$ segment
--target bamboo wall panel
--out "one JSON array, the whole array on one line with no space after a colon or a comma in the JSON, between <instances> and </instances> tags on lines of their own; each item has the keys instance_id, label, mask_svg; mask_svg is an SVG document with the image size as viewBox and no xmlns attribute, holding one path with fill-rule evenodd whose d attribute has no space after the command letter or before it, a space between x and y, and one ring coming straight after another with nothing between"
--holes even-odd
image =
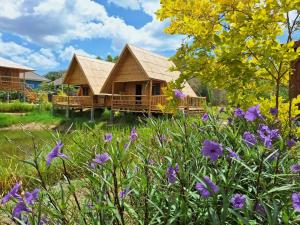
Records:
<instances>
[{"instance_id":1,"label":"bamboo wall panel","mask_svg":"<svg viewBox=\"0 0 300 225\"><path fill-rule=\"evenodd\" d=\"M14 69L0 68L0 90L5 91L22 91L24 87L24 83L20 78L20 73L19 71Z\"/></svg>"},{"instance_id":2,"label":"bamboo wall panel","mask_svg":"<svg viewBox=\"0 0 300 225\"><path fill-rule=\"evenodd\" d=\"M65 83L67 84L76 85L88 85L88 83L78 63L75 63L71 69L72 69L71 72L66 79Z\"/></svg>"},{"instance_id":3,"label":"bamboo wall panel","mask_svg":"<svg viewBox=\"0 0 300 225\"><path fill-rule=\"evenodd\" d=\"M118 68L115 72L114 77L114 81L118 81L118 82L122 81L125 82L132 81L145 80L149 79L141 67L133 56L129 53L127 53L126 56L122 62L120 63Z\"/></svg>"}]
</instances>

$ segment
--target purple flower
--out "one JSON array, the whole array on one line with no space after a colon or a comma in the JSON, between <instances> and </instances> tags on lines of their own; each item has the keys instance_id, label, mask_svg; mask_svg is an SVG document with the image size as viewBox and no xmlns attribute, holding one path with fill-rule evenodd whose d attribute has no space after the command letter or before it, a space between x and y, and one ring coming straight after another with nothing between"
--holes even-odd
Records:
<instances>
[{"instance_id":1,"label":"purple flower","mask_svg":"<svg viewBox=\"0 0 300 225\"><path fill-rule=\"evenodd\" d=\"M66 158L68 157L64 154L60 152L60 151L63 146L62 142L60 140L57 144L51 151L47 156L46 163L47 167L49 167L53 159L58 157L61 158Z\"/></svg>"},{"instance_id":2,"label":"purple flower","mask_svg":"<svg viewBox=\"0 0 300 225\"><path fill-rule=\"evenodd\" d=\"M231 125L233 120L230 116L227 120L228 121L228 125Z\"/></svg>"},{"instance_id":3,"label":"purple flower","mask_svg":"<svg viewBox=\"0 0 300 225\"><path fill-rule=\"evenodd\" d=\"M258 130L258 132L260 136L261 139L266 147L271 147L272 145L272 141L273 139L277 139L279 137L279 133L278 129L274 129L272 130L266 125L260 125L260 130Z\"/></svg>"},{"instance_id":4,"label":"purple flower","mask_svg":"<svg viewBox=\"0 0 300 225\"><path fill-rule=\"evenodd\" d=\"M30 193L31 192L26 192L25 195L26 202L30 205L33 205L35 201L38 197L40 190L41 189L35 189Z\"/></svg>"},{"instance_id":5,"label":"purple flower","mask_svg":"<svg viewBox=\"0 0 300 225\"><path fill-rule=\"evenodd\" d=\"M287 141L287 145L288 147L292 147L296 145L296 142L292 139L291 139Z\"/></svg>"},{"instance_id":6,"label":"purple flower","mask_svg":"<svg viewBox=\"0 0 300 225\"><path fill-rule=\"evenodd\" d=\"M105 142L111 142L113 137L112 134L113 133L108 133L104 135L104 138Z\"/></svg>"},{"instance_id":7,"label":"purple flower","mask_svg":"<svg viewBox=\"0 0 300 225\"><path fill-rule=\"evenodd\" d=\"M136 139L137 141L138 136L137 132L135 128L132 128L130 135L130 139L133 143Z\"/></svg>"},{"instance_id":8,"label":"purple flower","mask_svg":"<svg viewBox=\"0 0 300 225\"><path fill-rule=\"evenodd\" d=\"M102 165L110 159L110 155L109 154L105 152L106 153L100 154L96 154L95 158L92 160L94 163Z\"/></svg>"},{"instance_id":9,"label":"purple flower","mask_svg":"<svg viewBox=\"0 0 300 225\"><path fill-rule=\"evenodd\" d=\"M19 200L22 200L21 196L18 193L21 187L21 183L17 182L19 183L16 183L9 193L8 193L2 198L1 203L2 204L4 204L10 200L10 198L15 198Z\"/></svg>"},{"instance_id":10,"label":"purple flower","mask_svg":"<svg viewBox=\"0 0 300 225\"><path fill-rule=\"evenodd\" d=\"M229 158L234 158L238 160L240 160L240 159L239 155L230 148L227 147L226 150L229 152L228 155Z\"/></svg>"},{"instance_id":11,"label":"purple flower","mask_svg":"<svg viewBox=\"0 0 300 225\"><path fill-rule=\"evenodd\" d=\"M124 150L127 150L129 146L129 143L125 143L124 146Z\"/></svg>"},{"instance_id":12,"label":"purple flower","mask_svg":"<svg viewBox=\"0 0 300 225\"><path fill-rule=\"evenodd\" d=\"M177 175L177 174L179 171L179 166L177 163L176 165L173 169L173 167L168 167L167 172L166 170L166 175L169 183L171 184L175 183Z\"/></svg>"},{"instance_id":13,"label":"purple flower","mask_svg":"<svg viewBox=\"0 0 300 225\"><path fill-rule=\"evenodd\" d=\"M261 118L262 116L260 110L259 111L260 105L255 105L257 106L250 107L246 113L245 116L244 116L247 121L253 121L257 119L257 118Z\"/></svg>"},{"instance_id":14,"label":"purple flower","mask_svg":"<svg viewBox=\"0 0 300 225\"><path fill-rule=\"evenodd\" d=\"M239 108L238 108L234 110L234 116L237 117L243 117L245 114L243 110Z\"/></svg>"},{"instance_id":15,"label":"purple flower","mask_svg":"<svg viewBox=\"0 0 300 225\"><path fill-rule=\"evenodd\" d=\"M173 92L174 92L174 96L179 99L183 100L187 95L183 93L183 92L178 89L174 89Z\"/></svg>"},{"instance_id":16,"label":"purple flower","mask_svg":"<svg viewBox=\"0 0 300 225\"><path fill-rule=\"evenodd\" d=\"M225 108L223 107L221 107L221 110L220 108L219 113L221 113L225 112Z\"/></svg>"},{"instance_id":17,"label":"purple flower","mask_svg":"<svg viewBox=\"0 0 300 225\"><path fill-rule=\"evenodd\" d=\"M270 108L270 111L269 111L271 115L276 116L278 114L278 110L275 106L274 108Z\"/></svg>"},{"instance_id":18,"label":"purple flower","mask_svg":"<svg viewBox=\"0 0 300 225\"><path fill-rule=\"evenodd\" d=\"M243 139L249 147L250 147L254 146L257 142L257 141L254 135L251 133L247 131L243 134Z\"/></svg>"},{"instance_id":19,"label":"purple flower","mask_svg":"<svg viewBox=\"0 0 300 225\"><path fill-rule=\"evenodd\" d=\"M240 209L244 207L246 200L246 196L244 195L238 194L234 194L231 199L231 201L230 201L232 205L234 208L238 208Z\"/></svg>"},{"instance_id":20,"label":"purple flower","mask_svg":"<svg viewBox=\"0 0 300 225\"><path fill-rule=\"evenodd\" d=\"M28 213L32 211L26 206L26 204L22 201L20 201L20 203L19 201L13 210L12 215L14 216L12 217L19 218L20 218L21 213L23 212L27 212Z\"/></svg>"},{"instance_id":21,"label":"purple flower","mask_svg":"<svg viewBox=\"0 0 300 225\"><path fill-rule=\"evenodd\" d=\"M162 134L162 136L161 134L158 138L160 142L161 143L162 143L167 141L167 137L166 136Z\"/></svg>"},{"instance_id":22,"label":"purple flower","mask_svg":"<svg viewBox=\"0 0 300 225\"><path fill-rule=\"evenodd\" d=\"M124 199L130 191L129 188L125 188L119 193L121 194L119 194L121 199Z\"/></svg>"},{"instance_id":23,"label":"purple flower","mask_svg":"<svg viewBox=\"0 0 300 225\"><path fill-rule=\"evenodd\" d=\"M295 211L300 212L300 192L298 193L294 193L291 195L292 203L293 201L293 206L295 210Z\"/></svg>"},{"instance_id":24,"label":"purple flower","mask_svg":"<svg viewBox=\"0 0 300 225\"><path fill-rule=\"evenodd\" d=\"M209 197L211 195L208 189L206 189L206 186L204 184L200 183L196 183L195 188L198 192L199 191L202 197L205 198Z\"/></svg>"},{"instance_id":25,"label":"purple flower","mask_svg":"<svg viewBox=\"0 0 300 225\"><path fill-rule=\"evenodd\" d=\"M223 150L221 145L213 141L207 140L206 139L203 143L202 154L204 156L209 157L211 161L215 161L223 154Z\"/></svg>"},{"instance_id":26,"label":"purple flower","mask_svg":"<svg viewBox=\"0 0 300 225\"><path fill-rule=\"evenodd\" d=\"M254 207L255 211L260 214L265 214L265 210L262 204L260 203L256 203Z\"/></svg>"},{"instance_id":27,"label":"purple flower","mask_svg":"<svg viewBox=\"0 0 300 225\"><path fill-rule=\"evenodd\" d=\"M300 164L293 164L290 168L293 173L300 173Z\"/></svg>"},{"instance_id":28,"label":"purple flower","mask_svg":"<svg viewBox=\"0 0 300 225\"><path fill-rule=\"evenodd\" d=\"M210 190L213 193L218 193L219 191L219 187L215 184L212 181L208 176L205 176L203 179L204 182L202 183L197 183L196 182L195 189L199 191L202 197L205 198L209 197L211 194Z\"/></svg>"},{"instance_id":29,"label":"purple flower","mask_svg":"<svg viewBox=\"0 0 300 225\"><path fill-rule=\"evenodd\" d=\"M209 117L208 113L205 113L202 117L202 121L204 122L208 120L209 118Z\"/></svg>"}]
</instances>

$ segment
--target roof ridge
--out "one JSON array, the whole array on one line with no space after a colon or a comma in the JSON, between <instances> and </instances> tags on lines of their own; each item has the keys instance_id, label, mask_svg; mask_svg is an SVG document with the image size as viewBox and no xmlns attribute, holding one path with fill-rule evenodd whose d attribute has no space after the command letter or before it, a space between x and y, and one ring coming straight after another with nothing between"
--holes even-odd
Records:
<instances>
[{"instance_id":1,"label":"roof ridge","mask_svg":"<svg viewBox=\"0 0 300 225\"><path fill-rule=\"evenodd\" d=\"M130 47L133 47L139 50L141 50L156 57L162 58L164 59L172 62L172 60L169 60L171 59L167 57L151 51L140 47L136 46L132 44L126 44Z\"/></svg>"},{"instance_id":2,"label":"roof ridge","mask_svg":"<svg viewBox=\"0 0 300 225\"><path fill-rule=\"evenodd\" d=\"M102 59L93 58L88 56L75 53L74 55L81 57L87 58L87 59L99 62L110 64L114 64L116 63L106 61Z\"/></svg>"}]
</instances>

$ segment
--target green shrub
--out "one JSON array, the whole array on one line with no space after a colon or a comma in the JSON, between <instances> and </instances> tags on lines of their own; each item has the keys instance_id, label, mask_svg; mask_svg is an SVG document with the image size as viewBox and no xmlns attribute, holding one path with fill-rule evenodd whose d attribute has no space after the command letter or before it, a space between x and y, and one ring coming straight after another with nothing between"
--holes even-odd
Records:
<instances>
[{"instance_id":1,"label":"green shrub","mask_svg":"<svg viewBox=\"0 0 300 225\"><path fill-rule=\"evenodd\" d=\"M0 103L0 112L4 112L9 113L7 112L14 113L30 112L35 111L48 111L50 110L52 106L51 103L34 104L21 102L17 101L13 101L15 102L7 103Z\"/></svg>"}]
</instances>

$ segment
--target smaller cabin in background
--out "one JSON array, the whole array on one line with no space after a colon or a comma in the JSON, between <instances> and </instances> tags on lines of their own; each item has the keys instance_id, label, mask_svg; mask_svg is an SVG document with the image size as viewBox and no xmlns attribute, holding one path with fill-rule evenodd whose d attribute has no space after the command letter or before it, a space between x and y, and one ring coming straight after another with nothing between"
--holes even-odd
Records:
<instances>
[{"instance_id":1,"label":"smaller cabin in background","mask_svg":"<svg viewBox=\"0 0 300 225\"><path fill-rule=\"evenodd\" d=\"M68 69L65 75L62 83L68 85L72 85L78 87L78 92L76 96L53 96L53 104L59 107L66 107L74 109L78 109L88 108L92 109L99 108L104 108L107 103L105 101L109 101L106 96L101 94L100 91L110 72L114 65L113 63L108 62L101 60L75 54L72 59Z\"/></svg>"},{"instance_id":2,"label":"smaller cabin in background","mask_svg":"<svg viewBox=\"0 0 300 225\"><path fill-rule=\"evenodd\" d=\"M25 83L26 87L33 89L38 89L43 82L49 82L49 79L45 78L46 77L41 76L36 73L32 71L25 73ZM20 76L20 78L23 82L23 78L21 73Z\"/></svg>"},{"instance_id":3,"label":"smaller cabin in background","mask_svg":"<svg viewBox=\"0 0 300 225\"><path fill-rule=\"evenodd\" d=\"M26 89L25 83L26 77L26 73L34 71L33 69L16 63L2 58L0 58L0 91L11 92L25 92L25 87Z\"/></svg>"}]
</instances>

